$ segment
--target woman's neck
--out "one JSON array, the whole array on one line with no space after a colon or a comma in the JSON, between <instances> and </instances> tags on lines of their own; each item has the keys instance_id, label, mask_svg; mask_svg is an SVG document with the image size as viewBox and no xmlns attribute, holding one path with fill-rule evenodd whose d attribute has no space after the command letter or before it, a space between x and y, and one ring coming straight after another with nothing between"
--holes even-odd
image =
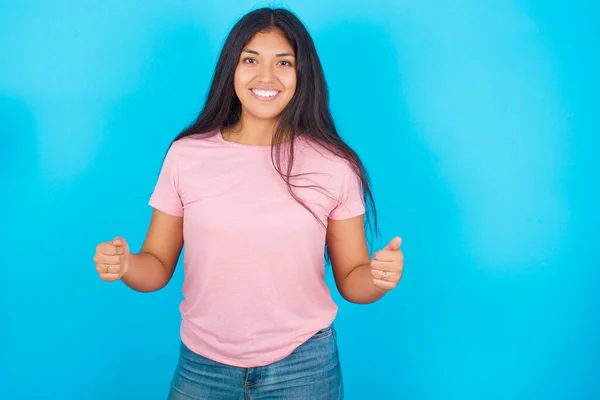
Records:
<instances>
[{"instance_id":1,"label":"woman's neck","mask_svg":"<svg viewBox=\"0 0 600 400\"><path fill-rule=\"evenodd\" d=\"M261 119L245 115L242 115L240 121L235 125L223 130L222 133L225 139L231 141L243 144L266 146L271 146L276 126L276 120Z\"/></svg>"}]
</instances>

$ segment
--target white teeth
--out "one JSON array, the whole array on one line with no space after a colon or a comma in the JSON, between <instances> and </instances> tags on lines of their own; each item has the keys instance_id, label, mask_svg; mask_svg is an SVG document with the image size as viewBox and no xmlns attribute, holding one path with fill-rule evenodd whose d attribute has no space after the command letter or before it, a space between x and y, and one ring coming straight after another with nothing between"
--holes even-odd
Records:
<instances>
[{"instance_id":1,"label":"white teeth","mask_svg":"<svg viewBox=\"0 0 600 400\"><path fill-rule=\"evenodd\" d=\"M255 90L252 91L258 96L263 97L273 97L275 96L280 92L276 91L256 90Z\"/></svg>"}]
</instances>

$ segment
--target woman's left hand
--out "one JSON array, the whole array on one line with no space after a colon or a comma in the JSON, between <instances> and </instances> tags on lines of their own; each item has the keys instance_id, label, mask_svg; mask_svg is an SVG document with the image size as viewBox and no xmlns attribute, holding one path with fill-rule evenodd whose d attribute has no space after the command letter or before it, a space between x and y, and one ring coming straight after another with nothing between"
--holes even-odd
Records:
<instances>
[{"instance_id":1,"label":"woman's left hand","mask_svg":"<svg viewBox=\"0 0 600 400\"><path fill-rule=\"evenodd\" d=\"M388 291L394 289L399 282L402 276L404 263L403 254L400 249L401 241L402 241L400 237L395 237L385 248L375 253L372 261L371 262L371 273L373 277L373 284L379 288Z\"/></svg>"}]
</instances>

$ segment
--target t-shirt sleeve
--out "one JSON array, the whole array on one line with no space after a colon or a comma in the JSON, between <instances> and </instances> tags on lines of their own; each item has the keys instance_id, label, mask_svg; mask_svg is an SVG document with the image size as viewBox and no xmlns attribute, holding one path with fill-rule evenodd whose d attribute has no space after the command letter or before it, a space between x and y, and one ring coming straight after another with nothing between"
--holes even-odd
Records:
<instances>
[{"instance_id":1,"label":"t-shirt sleeve","mask_svg":"<svg viewBox=\"0 0 600 400\"><path fill-rule=\"evenodd\" d=\"M359 176L348 166L342 170L343 175L338 181L342 183L338 193L338 202L336 206L331 212L328 219L336 220L340 220L352 218L364 214L365 212L364 198L362 189L362 183Z\"/></svg>"},{"instance_id":2,"label":"t-shirt sleeve","mask_svg":"<svg viewBox=\"0 0 600 400\"><path fill-rule=\"evenodd\" d=\"M153 192L149 201L149 205L162 212L179 217L183 216L183 206L180 194L179 185L179 173L177 155L173 145L168 151L163 162L160 173Z\"/></svg>"}]
</instances>

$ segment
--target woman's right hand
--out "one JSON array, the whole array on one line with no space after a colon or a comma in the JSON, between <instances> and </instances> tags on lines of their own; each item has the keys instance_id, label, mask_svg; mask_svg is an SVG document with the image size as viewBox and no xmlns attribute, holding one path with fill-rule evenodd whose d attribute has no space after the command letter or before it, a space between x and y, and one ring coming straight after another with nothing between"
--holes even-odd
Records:
<instances>
[{"instance_id":1,"label":"woman's right hand","mask_svg":"<svg viewBox=\"0 0 600 400\"><path fill-rule=\"evenodd\" d=\"M130 253L128 244L123 238L117 237L111 241L102 243L97 246L93 260L96 265L96 269L101 279L108 282L115 281L121 279L128 269L128 261Z\"/></svg>"}]
</instances>

